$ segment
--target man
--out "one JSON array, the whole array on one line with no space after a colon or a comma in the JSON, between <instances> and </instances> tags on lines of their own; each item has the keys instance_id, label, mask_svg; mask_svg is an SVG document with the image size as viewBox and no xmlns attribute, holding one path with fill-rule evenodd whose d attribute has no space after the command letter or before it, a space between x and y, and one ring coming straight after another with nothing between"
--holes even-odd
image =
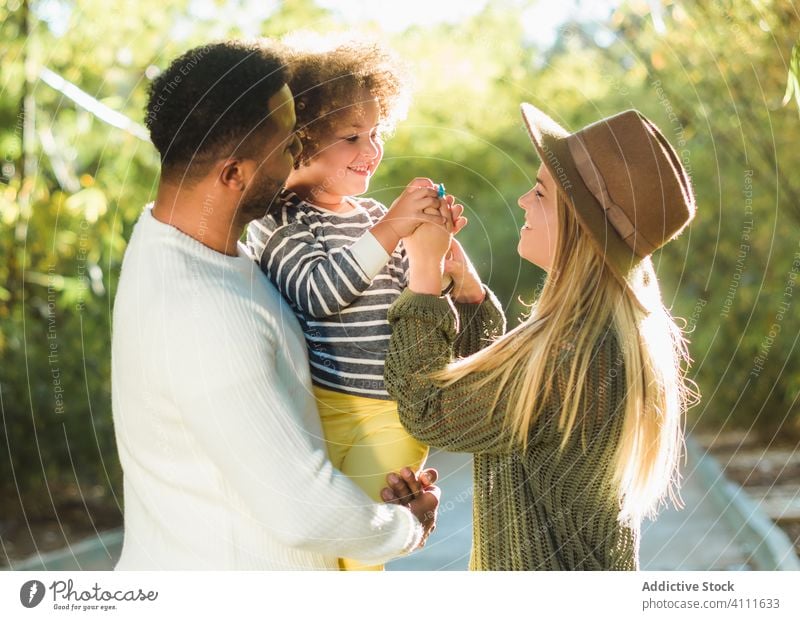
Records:
<instances>
[{"instance_id":1,"label":"man","mask_svg":"<svg viewBox=\"0 0 800 620\"><path fill-rule=\"evenodd\" d=\"M229 42L200 47L181 56L152 84L146 122L161 157L162 173L155 202L142 211L126 251L115 304L112 350L112 395L117 444L124 473L125 541L117 569L336 569L340 555L378 564L417 548L433 526L438 501L434 487L421 488L415 479L395 486L395 498L410 488L415 492L408 506L373 503L327 460L312 392L303 336L291 311L237 241L245 225L263 213L284 182L299 151L292 96L280 54L262 45ZM434 483L435 471L421 476L423 486Z\"/></svg>"}]
</instances>

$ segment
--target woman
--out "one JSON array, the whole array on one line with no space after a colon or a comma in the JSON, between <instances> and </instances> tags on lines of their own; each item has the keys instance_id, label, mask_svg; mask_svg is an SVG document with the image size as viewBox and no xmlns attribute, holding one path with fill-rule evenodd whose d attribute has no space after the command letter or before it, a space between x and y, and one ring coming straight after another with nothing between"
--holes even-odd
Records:
<instances>
[{"instance_id":1,"label":"woman","mask_svg":"<svg viewBox=\"0 0 800 620\"><path fill-rule=\"evenodd\" d=\"M542 161L535 186L518 201L526 216L518 247L521 256L548 271L547 281L528 320L501 338L505 322L497 301L468 267L455 292L455 313L449 300L438 295L443 259L450 245L449 233L436 225L423 225L405 243L411 265L409 286L389 310L393 331L385 372L388 391L398 401L401 421L419 441L448 450L474 453L473 550L469 568L481 570L586 569L637 570L639 524L667 495L677 502L678 462L682 440L682 417L692 394L683 377L688 358L683 337L663 304L649 255L681 232L694 215L695 205L689 180L675 153L659 130L637 111L627 111L570 134L537 109L523 103L523 117ZM453 362L454 346L466 337L479 352Z\"/></svg>"}]
</instances>

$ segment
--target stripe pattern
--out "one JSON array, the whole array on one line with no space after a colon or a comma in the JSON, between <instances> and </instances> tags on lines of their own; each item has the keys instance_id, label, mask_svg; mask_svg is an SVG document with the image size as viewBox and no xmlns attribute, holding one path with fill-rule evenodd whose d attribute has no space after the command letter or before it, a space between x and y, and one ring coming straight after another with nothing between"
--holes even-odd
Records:
<instances>
[{"instance_id":1,"label":"stripe pattern","mask_svg":"<svg viewBox=\"0 0 800 620\"><path fill-rule=\"evenodd\" d=\"M383 369L391 333L387 318L388 309L407 285L408 260L401 243L381 270L371 281L350 248L388 211L385 206L369 198L350 198L356 209L341 214L322 209L302 200L293 192L284 190L277 203L266 216L251 223L247 231L247 245L263 271L289 302L301 325L307 342L312 378L315 384L336 391L385 400L391 400L384 386Z\"/></svg>"}]
</instances>

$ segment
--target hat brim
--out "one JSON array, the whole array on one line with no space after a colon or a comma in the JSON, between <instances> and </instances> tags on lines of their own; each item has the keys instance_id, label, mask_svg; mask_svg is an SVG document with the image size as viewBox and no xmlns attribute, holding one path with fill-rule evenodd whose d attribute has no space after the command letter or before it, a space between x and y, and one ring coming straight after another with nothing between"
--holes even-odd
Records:
<instances>
[{"instance_id":1,"label":"hat brim","mask_svg":"<svg viewBox=\"0 0 800 620\"><path fill-rule=\"evenodd\" d=\"M541 160L566 196L579 222L616 279L629 291L644 310L649 311L661 302L651 259L637 256L608 221L602 205L584 183L575 164L566 139L571 134L538 108L528 103L521 103L521 113L531 140Z\"/></svg>"}]
</instances>

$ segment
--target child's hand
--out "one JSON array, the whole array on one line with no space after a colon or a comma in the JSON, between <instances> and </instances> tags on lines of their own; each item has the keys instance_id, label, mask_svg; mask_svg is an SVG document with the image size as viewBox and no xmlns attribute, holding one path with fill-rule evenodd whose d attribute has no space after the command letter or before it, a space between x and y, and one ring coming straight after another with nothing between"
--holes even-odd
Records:
<instances>
[{"instance_id":1,"label":"child's hand","mask_svg":"<svg viewBox=\"0 0 800 620\"><path fill-rule=\"evenodd\" d=\"M391 254L401 239L410 235L423 223L433 223L444 224L443 211L448 208L447 203L439 197L435 186L431 180L426 178L416 178L407 186L403 192L394 202L388 212L370 231L381 244L387 253Z\"/></svg>"},{"instance_id":2,"label":"child's hand","mask_svg":"<svg viewBox=\"0 0 800 620\"><path fill-rule=\"evenodd\" d=\"M454 204L454 197L448 194L441 202L440 212L445 224L424 223L409 237L404 237L404 246L408 254L410 263L427 264L440 263L450 249L452 235L458 232L466 226L467 220L462 214L464 210L463 205Z\"/></svg>"},{"instance_id":3,"label":"child's hand","mask_svg":"<svg viewBox=\"0 0 800 620\"><path fill-rule=\"evenodd\" d=\"M403 192L393 203L388 213L384 216L383 221L390 223L393 230L402 238L409 236L421 225L425 223L434 223L443 224L442 218L439 212L441 208L441 201L438 196L436 188L431 180L426 178L415 178L406 188Z\"/></svg>"}]
</instances>

